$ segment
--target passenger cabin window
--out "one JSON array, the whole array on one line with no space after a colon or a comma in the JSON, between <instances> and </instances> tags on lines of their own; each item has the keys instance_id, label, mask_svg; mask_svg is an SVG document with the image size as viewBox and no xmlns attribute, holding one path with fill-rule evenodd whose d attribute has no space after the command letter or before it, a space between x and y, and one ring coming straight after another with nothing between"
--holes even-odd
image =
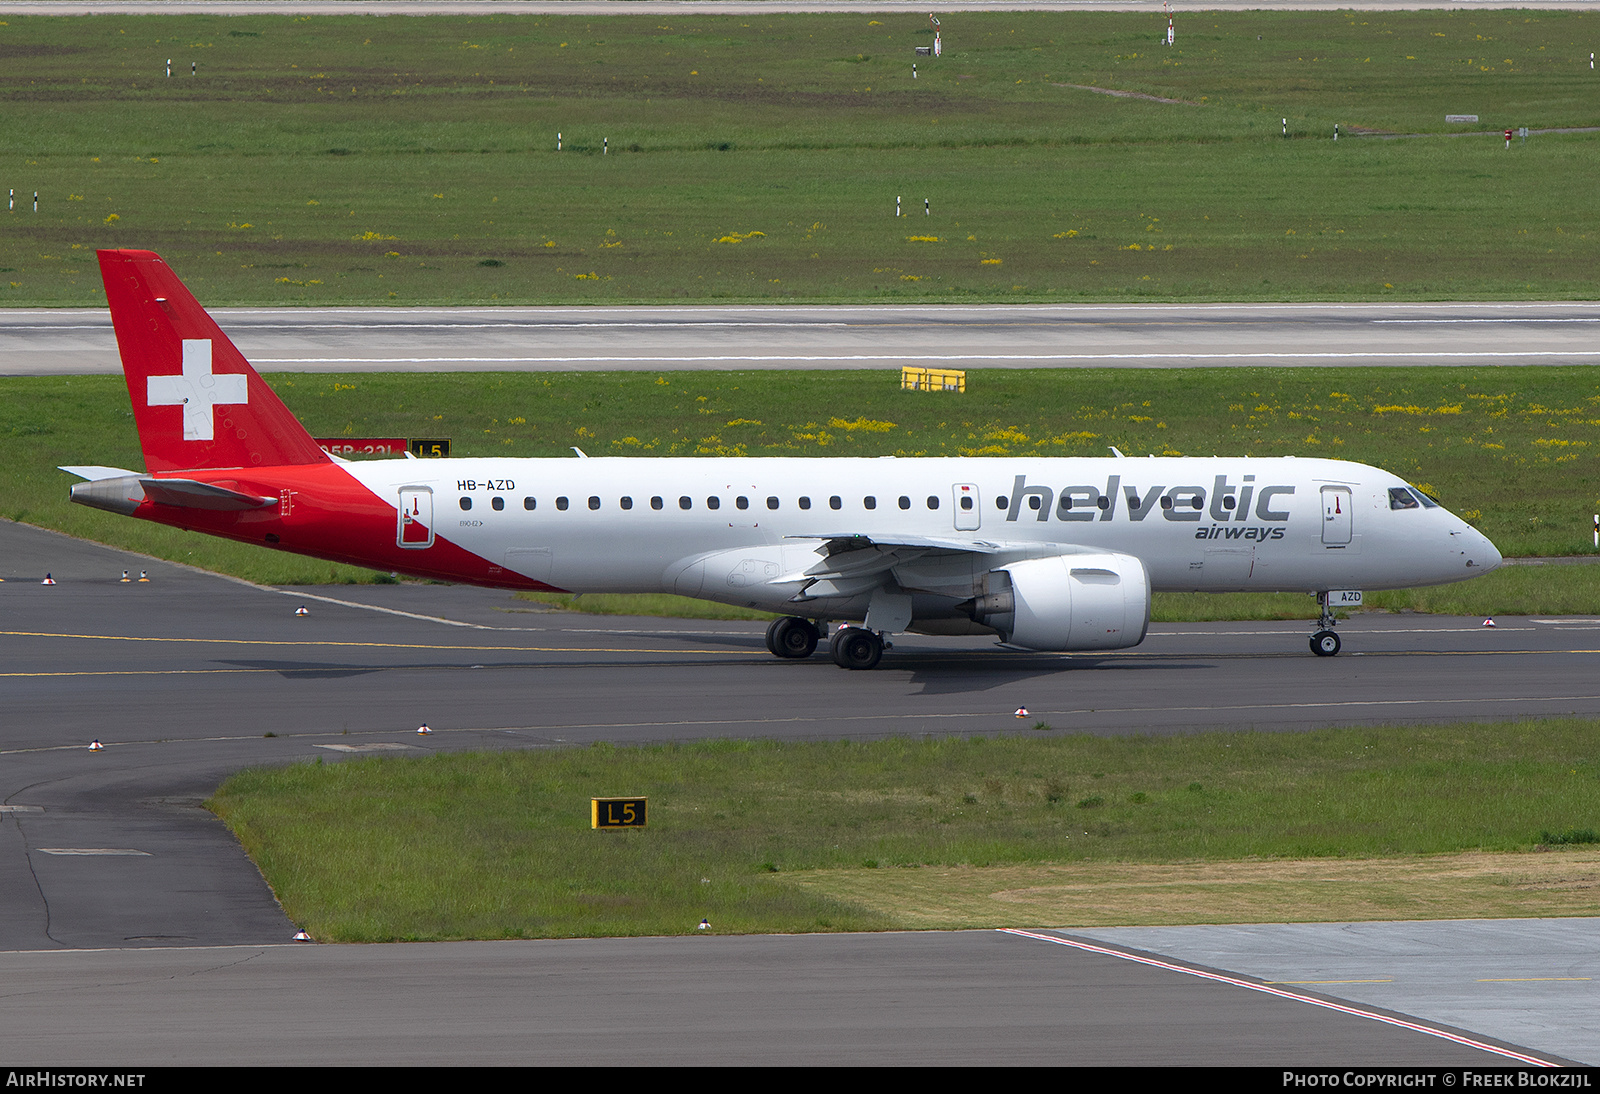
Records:
<instances>
[{"instance_id":1,"label":"passenger cabin window","mask_svg":"<svg viewBox=\"0 0 1600 1094\"><path fill-rule=\"evenodd\" d=\"M807 511L811 508L811 499L807 496L801 496L798 500L798 505L799 509Z\"/></svg>"},{"instance_id":2,"label":"passenger cabin window","mask_svg":"<svg viewBox=\"0 0 1600 1094\"><path fill-rule=\"evenodd\" d=\"M467 511L472 508L472 498L467 496L462 496L459 501L460 510Z\"/></svg>"},{"instance_id":3,"label":"passenger cabin window","mask_svg":"<svg viewBox=\"0 0 1600 1094\"><path fill-rule=\"evenodd\" d=\"M1110 495L1101 495L1097 501L1097 507L1101 510L1109 510L1111 502ZM1227 508L1233 508L1230 504Z\"/></svg>"},{"instance_id":4,"label":"passenger cabin window","mask_svg":"<svg viewBox=\"0 0 1600 1094\"><path fill-rule=\"evenodd\" d=\"M766 500L766 505L769 510L777 510L779 507L779 499L775 496L769 496Z\"/></svg>"},{"instance_id":5,"label":"passenger cabin window","mask_svg":"<svg viewBox=\"0 0 1600 1094\"><path fill-rule=\"evenodd\" d=\"M500 511L504 509L505 505L505 501L503 497L497 496L492 498L491 503L491 507L496 511Z\"/></svg>"},{"instance_id":6,"label":"passenger cabin window","mask_svg":"<svg viewBox=\"0 0 1600 1094\"><path fill-rule=\"evenodd\" d=\"M876 504L876 500L874 496L867 496L863 498L863 505L866 510L875 510Z\"/></svg>"},{"instance_id":7,"label":"passenger cabin window","mask_svg":"<svg viewBox=\"0 0 1600 1094\"><path fill-rule=\"evenodd\" d=\"M688 496L680 496L679 501L680 510L690 510L692 507L692 499Z\"/></svg>"},{"instance_id":8,"label":"passenger cabin window","mask_svg":"<svg viewBox=\"0 0 1600 1094\"><path fill-rule=\"evenodd\" d=\"M1165 510L1171 510L1173 507L1173 499L1169 496L1163 496L1160 500L1160 507Z\"/></svg>"},{"instance_id":9,"label":"passenger cabin window","mask_svg":"<svg viewBox=\"0 0 1600 1094\"><path fill-rule=\"evenodd\" d=\"M654 510L661 510L664 506L664 500L659 496L653 496L650 501L651 508Z\"/></svg>"},{"instance_id":10,"label":"passenger cabin window","mask_svg":"<svg viewBox=\"0 0 1600 1094\"><path fill-rule=\"evenodd\" d=\"M830 509L839 510L842 508L842 499L838 496L831 496L829 500Z\"/></svg>"},{"instance_id":11,"label":"passenger cabin window","mask_svg":"<svg viewBox=\"0 0 1600 1094\"><path fill-rule=\"evenodd\" d=\"M599 510L602 502L598 496L590 496L588 499L588 508L591 510Z\"/></svg>"},{"instance_id":12,"label":"passenger cabin window","mask_svg":"<svg viewBox=\"0 0 1600 1094\"><path fill-rule=\"evenodd\" d=\"M907 496L900 496L898 500L899 508L903 510L909 510L911 506L911 499Z\"/></svg>"},{"instance_id":13,"label":"passenger cabin window","mask_svg":"<svg viewBox=\"0 0 1600 1094\"><path fill-rule=\"evenodd\" d=\"M1009 500L1007 496L1001 495L995 499L997 509L1002 510L1009 510Z\"/></svg>"},{"instance_id":14,"label":"passenger cabin window","mask_svg":"<svg viewBox=\"0 0 1600 1094\"><path fill-rule=\"evenodd\" d=\"M1418 509L1421 507L1419 502L1409 489L1402 487L1389 488L1389 505L1392 510Z\"/></svg>"},{"instance_id":15,"label":"passenger cabin window","mask_svg":"<svg viewBox=\"0 0 1600 1094\"><path fill-rule=\"evenodd\" d=\"M556 500L556 508L560 511L566 511L569 506L569 501L567 497L563 496L558 496Z\"/></svg>"},{"instance_id":16,"label":"passenger cabin window","mask_svg":"<svg viewBox=\"0 0 1600 1094\"><path fill-rule=\"evenodd\" d=\"M934 495L929 495L926 500L928 510L937 510L940 506L940 499ZM970 499L962 499L965 501L970 501ZM967 507L970 508L970 503Z\"/></svg>"},{"instance_id":17,"label":"passenger cabin window","mask_svg":"<svg viewBox=\"0 0 1600 1094\"><path fill-rule=\"evenodd\" d=\"M619 505L622 510L627 511L632 509L633 505L633 499L628 496L624 496L619 499Z\"/></svg>"},{"instance_id":18,"label":"passenger cabin window","mask_svg":"<svg viewBox=\"0 0 1600 1094\"><path fill-rule=\"evenodd\" d=\"M720 507L720 499L715 496L709 496L706 500L707 509L715 510Z\"/></svg>"},{"instance_id":19,"label":"passenger cabin window","mask_svg":"<svg viewBox=\"0 0 1600 1094\"><path fill-rule=\"evenodd\" d=\"M1232 510L1236 508L1237 500L1233 495L1228 495L1223 498L1222 505L1225 510ZM1106 508L1103 504L1101 508Z\"/></svg>"},{"instance_id":20,"label":"passenger cabin window","mask_svg":"<svg viewBox=\"0 0 1600 1094\"><path fill-rule=\"evenodd\" d=\"M965 511L971 511L974 507L974 499L968 496L964 496L960 498L960 507Z\"/></svg>"},{"instance_id":21,"label":"passenger cabin window","mask_svg":"<svg viewBox=\"0 0 1600 1094\"><path fill-rule=\"evenodd\" d=\"M747 497L743 496L736 497L736 507L740 510L747 510L749 507L749 501Z\"/></svg>"},{"instance_id":22,"label":"passenger cabin window","mask_svg":"<svg viewBox=\"0 0 1600 1094\"><path fill-rule=\"evenodd\" d=\"M524 497L523 502L523 508L528 511L534 511L536 508L536 499L532 497Z\"/></svg>"}]
</instances>

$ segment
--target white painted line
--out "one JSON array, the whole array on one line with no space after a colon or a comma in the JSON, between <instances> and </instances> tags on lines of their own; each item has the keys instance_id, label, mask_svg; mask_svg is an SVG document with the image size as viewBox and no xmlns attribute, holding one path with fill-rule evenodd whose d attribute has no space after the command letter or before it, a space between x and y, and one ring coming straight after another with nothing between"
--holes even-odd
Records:
<instances>
[{"instance_id":1,"label":"white painted line","mask_svg":"<svg viewBox=\"0 0 1600 1094\"><path fill-rule=\"evenodd\" d=\"M1460 318L1376 319L1369 321L1375 324L1470 324L1491 323L1496 324L1519 323L1600 323L1600 318L1570 317L1543 318L1539 317L1506 317L1472 318L1464 317Z\"/></svg>"},{"instance_id":2,"label":"white painted line","mask_svg":"<svg viewBox=\"0 0 1600 1094\"><path fill-rule=\"evenodd\" d=\"M489 630L525 630L531 628L495 628L483 625L451 620L446 618L407 612L402 610L372 605L315 594L299 592L289 589L261 586L256 587L299 599L306 599L413 619L472 629Z\"/></svg>"},{"instance_id":3,"label":"white painted line","mask_svg":"<svg viewBox=\"0 0 1600 1094\"><path fill-rule=\"evenodd\" d=\"M334 744L319 744L314 747L349 753L355 753L379 751L413 750L415 746L401 743L373 743L360 745Z\"/></svg>"},{"instance_id":4,"label":"white painted line","mask_svg":"<svg viewBox=\"0 0 1600 1094\"><path fill-rule=\"evenodd\" d=\"M36 806L16 805L0 805L0 814L7 813L41 813L44 811L43 807Z\"/></svg>"},{"instance_id":5,"label":"white painted line","mask_svg":"<svg viewBox=\"0 0 1600 1094\"><path fill-rule=\"evenodd\" d=\"M42 853L63 856L134 856L151 857L150 853L141 850L125 848L38 848Z\"/></svg>"},{"instance_id":6,"label":"white painted line","mask_svg":"<svg viewBox=\"0 0 1600 1094\"><path fill-rule=\"evenodd\" d=\"M1159 968L1311 1005L1436 1037L1534 1066L1557 1067L1555 1063L1509 1049L1472 1039L1449 1031L1336 1002L1317 998L1250 981L1163 961L1153 957L1126 952L1058 936L1042 934L1008 927L1002 932Z\"/></svg>"}]
</instances>

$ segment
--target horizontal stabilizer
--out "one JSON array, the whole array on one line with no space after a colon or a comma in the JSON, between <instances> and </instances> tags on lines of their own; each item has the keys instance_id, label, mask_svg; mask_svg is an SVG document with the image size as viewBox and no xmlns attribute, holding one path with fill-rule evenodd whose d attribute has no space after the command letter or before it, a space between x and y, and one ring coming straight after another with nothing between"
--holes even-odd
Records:
<instances>
[{"instance_id":1,"label":"horizontal stabilizer","mask_svg":"<svg viewBox=\"0 0 1600 1094\"><path fill-rule=\"evenodd\" d=\"M144 478L139 481L147 497L157 503L188 508L223 511L235 511L265 508L277 504L280 499L243 493L223 487L193 480Z\"/></svg>"},{"instance_id":2,"label":"horizontal stabilizer","mask_svg":"<svg viewBox=\"0 0 1600 1094\"><path fill-rule=\"evenodd\" d=\"M176 507L217 511L240 511L260 509L277 504L280 499L243 493L220 486L191 480L166 478L160 479L130 473L74 484L71 489L71 500L76 503L124 515L132 515L145 500Z\"/></svg>"},{"instance_id":3,"label":"horizontal stabilizer","mask_svg":"<svg viewBox=\"0 0 1600 1094\"><path fill-rule=\"evenodd\" d=\"M141 476L142 472L134 471L120 468L92 465L82 466L61 466L57 468L85 480L97 480L114 478L135 477Z\"/></svg>"}]
</instances>

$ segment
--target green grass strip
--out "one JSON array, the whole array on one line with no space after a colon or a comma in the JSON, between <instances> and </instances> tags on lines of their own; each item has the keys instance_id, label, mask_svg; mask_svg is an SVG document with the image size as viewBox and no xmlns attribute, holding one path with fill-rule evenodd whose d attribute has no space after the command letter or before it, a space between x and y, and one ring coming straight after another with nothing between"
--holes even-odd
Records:
<instances>
[{"instance_id":1,"label":"green grass strip","mask_svg":"<svg viewBox=\"0 0 1600 1094\"><path fill-rule=\"evenodd\" d=\"M722 931L780 932L871 929L923 923L920 907L874 911L872 895L899 886L906 870L1082 867L1086 872L1135 865L1322 859L1361 860L1474 852L1518 852L1600 826L1600 760L1593 745L1600 721L1575 719L1285 733L1223 732L1157 737L1030 736L813 742L723 742L350 760L251 770L228 779L210 803L239 836L291 917L324 941L358 941L690 933L704 916ZM591 831L590 796L648 795L650 827L634 831ZM817 887L815 871L848 871L857 896L846 900ZM1434 914L1463 913L1447 899Z\"/></svg>"},{"instance_id":2,"label":"green grass strip","mask_svg":"<svg viewBox=\"0 0 1600 1094\"><path fill-rule=\"evenodd\" d=\"M1177 45L1165 48L1161 13L961 13L944 22L945 56L911 65L933 34L923 13L434 17L154 16L8 17L0 26L0 175L21 199L0 233L0 306L88 304L103 300L91 251L108 245L158 249L208 303L282 304L471 302L1472 299L1593 299L1595 207L1573 199L1591 186L1599 112L1587 56L1597 36L1595 12L1501 11L1192 13L1179 16ZM1546 130L1507 150L1497 134L1524 125Z\"/></svg>"}]
</instances>

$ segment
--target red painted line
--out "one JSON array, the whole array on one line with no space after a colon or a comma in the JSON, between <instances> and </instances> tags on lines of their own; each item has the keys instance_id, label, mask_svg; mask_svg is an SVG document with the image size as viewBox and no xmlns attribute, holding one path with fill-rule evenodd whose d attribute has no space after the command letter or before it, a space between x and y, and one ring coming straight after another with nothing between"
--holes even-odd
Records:
<instances>
[{"instance_id":1,"label":"red painted line","mask_svg":"<svg viewBox=\"0 0 1600 1094\"><path fill-rule=\"evenodd\" d=\"M1534 1066L1549 1067L1560 1066L1551 1062L1435 1028L1347 1005L1300 994L1261 984L1075 940L1012 928L1003 928L1002 932L1139 963L1309 1004L1444 1039Z\"/></svg>"}]
</instances>

